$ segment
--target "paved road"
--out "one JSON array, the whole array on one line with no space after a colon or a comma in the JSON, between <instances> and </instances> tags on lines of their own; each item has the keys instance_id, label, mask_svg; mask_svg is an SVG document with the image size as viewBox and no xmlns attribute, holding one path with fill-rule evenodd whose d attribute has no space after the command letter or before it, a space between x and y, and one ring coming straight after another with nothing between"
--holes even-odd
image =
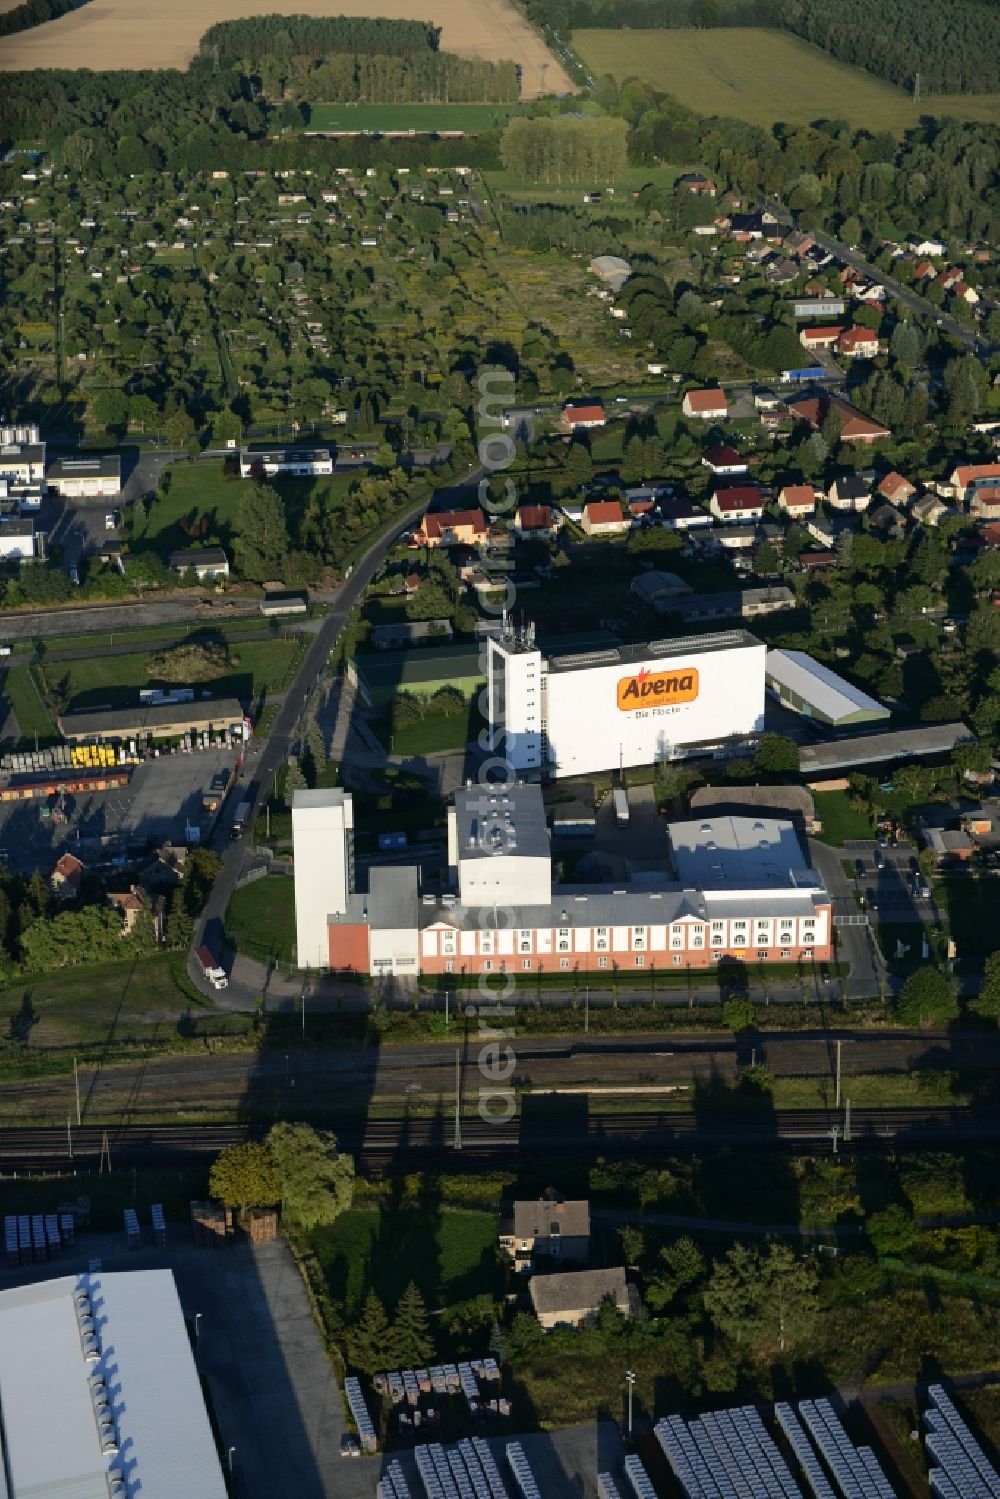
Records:
<instances>
[{"instance_id":1,"label":"paved road","mask_svg":"<svg viewBox=\"0 0 1000 1499\"><path fill-rule=\"evenodd\" d=\"M298 721L310 692L324 671L331 652L352 611L361 601L366 587L398 537L422 515L426 507L424 503L409 509L381 539L365 554L339 592L309 648L288 690L270 733L263 742L252 739L239 788L233 793L234 801L251 800L253 808L248 830L271 790L276 773L288 755ZM230 845L223 857L223 868L214 885L197 932L195 945L205 939L217 948L221 934L221 924L246 858L247 844L247 837ZM188 966L189 976L209 997L216 998L216 991L207 987L192 951Z\"/></svg>"}]
</instances>

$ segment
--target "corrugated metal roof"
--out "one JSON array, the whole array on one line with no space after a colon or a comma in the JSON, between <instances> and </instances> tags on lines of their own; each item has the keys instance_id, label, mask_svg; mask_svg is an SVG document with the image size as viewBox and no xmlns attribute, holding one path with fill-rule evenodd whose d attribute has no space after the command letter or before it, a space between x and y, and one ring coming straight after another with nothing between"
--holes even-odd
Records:
<instances>
[{"instance_id":1,"label":"corrugated metal roof","mask_svg":"<svg viewBox=\"0 0 1000 1499\"><path fill-rule=\"evenodd\" d=\"M61 1278L0 1293L0 1401L14 1496L31 1494L32 1499L108 1499L107 1471L116 1465L127 1469L129 1493L141 1492L144 1499L227 1499L225 1486L173 1277L169 1271L151 1270ZM104 1371L122 1457L102 1454L87 1376ZM73 1293L81 1285L89 1290L103 1353L97 1364L84 1362Z\"/></svg>"},{"instance_id":2,"label":"corrugated metal roof","mask_svg":"<svg viewBox=\"0 0 1000 1499\"><path fill-rule=\"evenodd\" d=\"M765 667L766 677L787 688L833 721L861 712L888 718L889 712L883 705L804 652L793 650L774 649L767 652Z\"/></svg>"}]
</instances>

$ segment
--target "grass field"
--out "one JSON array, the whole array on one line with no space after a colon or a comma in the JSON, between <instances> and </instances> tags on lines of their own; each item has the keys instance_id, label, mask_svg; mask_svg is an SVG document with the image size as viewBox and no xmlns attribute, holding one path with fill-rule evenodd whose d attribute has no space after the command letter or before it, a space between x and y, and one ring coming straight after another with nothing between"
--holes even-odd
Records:
<instances>
[{"instance_id":1,"label":"grass field","mask_svg":"<svg viewBox=\"0 0 1000 1499\"><path fill-rule=\"evenodd\" d=\"M56 728L38 691L28 666L16 666L7 671L3 679L3 692L10 704L17 719L22 739L32 741L37 733L40 742L59 738Z\"/></svg>"},{"instance_id":2,"label":"grass field","mask_svg":"<svg viewBox=\"0 0 1000 1499\"><path fill-rule=\"evenodd\" d=\"M99 5L80 7L57 20L4 39L0 47L0 71L40 68L95 69L185 68L205 31L215 23L256 13L304 14L333 16L356 13L342 0L216 0L174 0L170 7L151 8L147 0L105 0ZM522 65L524 97L536 97L542 64L546 66L545 85L547 92L572 92L572 84L561 66L510 0L379 0L377 14L390 19L417 19L441 27L441 50L496 61L511 59Z\"/></svg>"},{"instance_id":3,"label":"grass field","mask_svg":"<svg viewBox=\"0 0 1000 1499\"><path fill-rule=\"evenodd\" d=\"M333 1299L343 1307L349 1321L357 1316L368 1289L373 1288L388 1309L394 1308L410 1280L415 1280L432 1313L495 1288L497 1219L494 1213L442 1209L436 1201L418 1200L412 1205L386 1205L380 1210L351 1210L340 1217L332 1227L314 1232L311 1244L322 1266ZM447 1320L434 1318L435 1326Z\"/></svg>"},{"instance_id":4,"label":"grass field","mask_svg":"<svg viewBox=\"0 0 1000 1499\"><path fill-rule=\"evenodd\" d=\"M820 836L822 842L838 847L848 840L867 839L873 837L873 830L867 815L853 807L844 791L818 792L814 794L817 818L822 822L823 830Z\"/></svg>"},{"instance_id":5,"label":"grass field","mask_svg":"<svg viewBox=\"0 0 1000 1499\"><path fill-rule=\"evenodd\" d=\"M311 109L308 129L316 131L415 131L419 133L432 133L442 131L486 132L502 127L514 112L514 107L494 104L454 104L374 105L329 103L313 105Z\"/></svg>"},{"instance_id":6,"label":"grass field","mask_svg":"<svg viewBox=\"0 0 1000 1499\"><path fill-rule=\"evenodd\" d=\"M286 875L268 875L235 891L228 907L224 924L228 935L240 953L261 960L269 957L287 963L292 962L292 950L295 938L294 881Z\"/></svg>"},{"instance_id":7,"label":"grass field","mask_svg":"<svg viewBox=\"0 0 1000 1499\"><path fill-rule=\"evenodd\" d=\"M43 674L55 700L65 704L68 711L132 705L140 687L170 685L150 670L150 653L141 651L122 655L96 656L78 660L53 662L33 669ZM295 635L282 635L271 639L236 642L229 645L229 667L223 675L198 684L198 691L210 691L216 698L235 697L247 703L264 691L281 691L303 652L303 641ZM207 639L216 639L213 631L205 631Z\"/></svg>"},{"instance_id":8,"label":"grass field","mask_svg":"<svg viewBox=\"0 0 1000 1499\"><path fill-rule=\"evenodd\" d=\"M636 76L673 95L682 104L702 114L731 116L768 128L777 121L800 125L821 118L843 118L856 127L900 131L916 125L924 115L949 115L966 120L1000 121L1000 94L928 96L915 105L905 92L826 55L821 49L783 32L756 28L721 28L704 30L629 31L583 30L573 33L573 47L595 75L610 74L619 80Z\"/></svg>"}]
</instances>

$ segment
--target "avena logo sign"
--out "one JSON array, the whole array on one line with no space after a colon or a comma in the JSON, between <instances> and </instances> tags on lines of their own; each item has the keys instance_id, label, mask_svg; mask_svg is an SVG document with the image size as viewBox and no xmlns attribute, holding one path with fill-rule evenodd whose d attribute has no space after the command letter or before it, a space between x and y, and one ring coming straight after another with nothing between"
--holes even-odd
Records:
<instances>
[{"instance_id":1,"label":"avena logo sign","mask_svg":"<svg viewBox=\"0 0 1000 1499\"><path fill-rule=\"evenodd\" d=\"M617 689L617 707L622 711L669 705L693 701L698 697L698 671L692 668L663 672L652 672L645 667L635 675L619 679Z\"/></svg>"}]
</instances>

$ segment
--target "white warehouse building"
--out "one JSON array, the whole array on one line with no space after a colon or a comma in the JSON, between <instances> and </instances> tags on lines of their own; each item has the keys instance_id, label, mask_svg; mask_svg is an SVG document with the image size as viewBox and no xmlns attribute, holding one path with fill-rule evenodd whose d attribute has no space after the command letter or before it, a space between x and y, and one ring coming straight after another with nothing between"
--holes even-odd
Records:
<instances>
[{"instance_id":1,"label":"white warehouse building","mask_svg":"<svg viewBox=\"0 0 1000 1499\"><path fill-rule=\"evenodd\" d=\"M315 477L332 475L334 468L332 455L329 449L288 448L263 451L244 449L239 454L240 477L250 478L261 472L268 478L283 474L295 477Z\"/></svg>"},{"instance_id":2,"label":"white warehouse building","mask_svg":"<svg viewBox=\"0 0 1000 1499\"><path fill-rule=\"evenodd\" d=\"M657 641L641 646L624 646L577 655L547 657L535 646L532 628L519 632L508 627L501 637L489 640L487 683L490 750L505 759L516 773L533 771L558 777L646 765L709 750L760 732L764 725L766 648L762 642L743 630Z\"/></svg>"},{"instance_id":3,"label":"white warehouse building","mask_svg":"<svg viewBox=\"0 0 1000 1499\"><path fill-rule=\"evenodd\" d=\"M293 801L292 820L296 866L295 871L296 934L298 966L302 968L327 968L329 960L328 924L331 916L342 916L347 909L348 897L354 886L353 853L353 798L340 788L296 791Z\"/></svg>"}]
</instances>

